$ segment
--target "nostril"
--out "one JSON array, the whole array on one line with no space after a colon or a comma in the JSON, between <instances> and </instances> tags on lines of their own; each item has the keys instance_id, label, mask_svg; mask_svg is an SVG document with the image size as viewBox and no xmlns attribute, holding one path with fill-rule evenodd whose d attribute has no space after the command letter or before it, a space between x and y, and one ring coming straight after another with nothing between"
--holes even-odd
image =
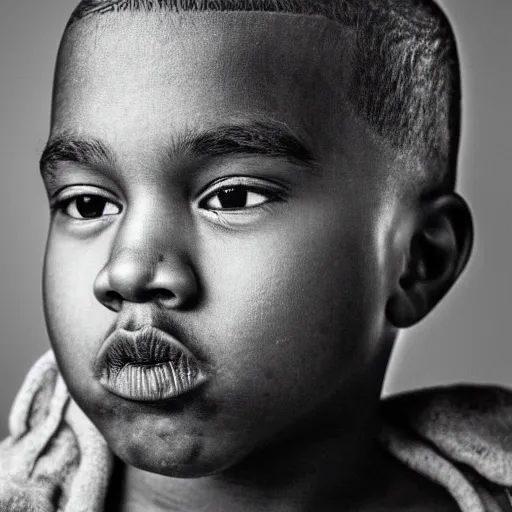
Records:
<instances>
[{"instance_id":1,"label":"nostril","mask_svg":"<svg viewBox=\"0 0 512 512\"><path fill-rule=\"evenodd\" d=\"M163 289L156 289L152 291L152 294L155 299L163 301L167 301L175 298L175 294L168 290L161 288Z\"/></svg>"},{"instance_id":2,"label":"nostril","mask_svg":"<svg viewBox=\"0 0 512 512\"><path fill-rule=\"evenodd\" d=\"M103 303L110 309L114 311L118 311L120 308L123 300L121 295L118 293L114 291L107 291L106 293L105 291Z\"/></svg>"},{"instance_id":3,"label":"nostril","mask_svg":"<svg viewBox=\"0 0 512 512\"><path fill-rule=\"evenodd\" d=\"M175 294L170 291L166 289L154 289L151 294L154 300L164 307L172 307L175 303L177 298L176 294Z\"/></svg>"},{"instance_id":4,"label":"nostril","mask_svg":"<svg viewBox=\"0 0 512 512\"><path fill-rule=\"evenodd\" d=\"M105 297L109 302L112 301L118 301L122 300L122 298L120 294L114 291L108 291L105 293Z\"/></svg>"}]
</instances>

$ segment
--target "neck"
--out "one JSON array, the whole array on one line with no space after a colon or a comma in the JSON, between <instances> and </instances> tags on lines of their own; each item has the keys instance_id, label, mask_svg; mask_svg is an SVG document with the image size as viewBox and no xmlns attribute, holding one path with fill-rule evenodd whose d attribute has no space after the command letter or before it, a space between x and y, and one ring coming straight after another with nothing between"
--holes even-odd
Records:
<instances>
[{"instance_id":1,"label":"neck","mask_svg":"<svg viewBox=\"0 0 512 512\"><path fill-rule=\"evenodd\" d=\"M328 443L319 443L317 447L302 451L302 457L289 458L286 465L281 460L265 475L262 467L255 469L255 464L251 463L251 468L239 468L217 475L195 479L176 479L146 472L132 467L126 468L124 503L138 506L126 510L139 510L189 512L207 510L232 511L243 510L248 512L273 511L316 511L331 510L334 503L345 511L353 508L359 496L364 495L367 486L373 481L379 481L380 473L377 465L367 465L371 460L374 464L378 457L375 452L351 466L345 464L335 441ZM288 465L290 460L296 461L292 471ZM354 470L353 474L348 475L348 470Z\"/></svg>"}]
</instances>

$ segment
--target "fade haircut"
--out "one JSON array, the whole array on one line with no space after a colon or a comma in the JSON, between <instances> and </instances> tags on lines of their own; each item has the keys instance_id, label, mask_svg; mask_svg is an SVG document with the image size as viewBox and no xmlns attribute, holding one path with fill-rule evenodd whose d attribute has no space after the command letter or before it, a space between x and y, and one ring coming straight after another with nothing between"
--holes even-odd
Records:
<instances>
[{"instance_id":1,"label":"fade haircut","mask_svg":"<svg viewBox=\"0 0 512 512\"><path fill-rule=\"evenodd\" d=\"M409 156L415 177L410 175L405 178L414 182L414 188L420 187L423 194L436 194L452 190L455 185L460 133L461 103L459 59L454 35L449 21L433 0L82 0L72 15L67 27L86 17L110 12L159 10L175 12L194 11L261 11L323 16L353 30L355 37L354 79L349 92L349 103L357 116L361 117L378 136L383 138L404 155Z\"/></svg>"}]
</instances>

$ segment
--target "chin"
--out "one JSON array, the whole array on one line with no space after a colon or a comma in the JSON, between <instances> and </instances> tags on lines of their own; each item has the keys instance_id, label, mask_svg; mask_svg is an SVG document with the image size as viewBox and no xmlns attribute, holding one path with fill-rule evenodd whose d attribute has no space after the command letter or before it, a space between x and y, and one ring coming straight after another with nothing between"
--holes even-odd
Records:
<instances>
[{"instance_id":1,"label":"chin","mask_svg":"<svg viewBox=\"0 0 512 512\"><path fill-rule=\"evenodd\" d=\"M146 449L145 453L140 453L134 454L131 450L121 449L121 451L113 450L116 455L126 464L144 471L174 478L191 479L205 477L220 473L231 466L220 462L205 459L197 460L182 460L174 454L168 453L164 454L160 453L159 454L151 453Z\"/></svg>"},{"instance_id":2,"label":"chin","mask_svg":"<svg viewBox=\"0 0 512 512\"><path fill-rule=\"evenodd\" d=\"M227 461L229 454L220 449L220 443L212 443L218 447L213 451L206 445L205 440L202 436L182 435L178 433L164 432L154 429L142 429L135 424L133 429L127 428L122 429L110 428L102 432L112 452L126 464L145 471L175 478L199 478L219 473L235 464Z\"/></svg>"},{"instance_id":3,"label":"chin","mask_svg":"<svg viewBox=\"0 0 512 512\"><path fill-rule=\"evenodd\" d=\"M131 466L144 471L172 478L187 479L192 479L210 476L221 472L223 470L205 465L197 464L189 465L180 465L180 464L170 460L159 460L161 461L149 460L147 458L132 460L133 459L126 460L121 457L119 457L124 463Z\"/></svg>"}]
</instances>

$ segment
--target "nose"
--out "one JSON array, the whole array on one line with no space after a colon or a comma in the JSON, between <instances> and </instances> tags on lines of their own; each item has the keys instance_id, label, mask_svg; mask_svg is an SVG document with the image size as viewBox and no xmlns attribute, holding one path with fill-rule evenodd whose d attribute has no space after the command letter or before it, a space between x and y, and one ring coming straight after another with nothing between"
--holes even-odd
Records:
<instances>
[{"instance_id":1,"label":"nose","mask_svg":"<svg viewBox=\"0 0 512 512\"><path fill-rule=\"evenodd\" d=\"M190 265L176 254L170 254L138 248L124 248L115 252L99 273L94 283L94 293L97 299L105 306L114 311L120 311L124 302L154 302L161 306L174 309L189 307L197 297L198 289L197 279Z\"/></svg>"}]
</instances>

